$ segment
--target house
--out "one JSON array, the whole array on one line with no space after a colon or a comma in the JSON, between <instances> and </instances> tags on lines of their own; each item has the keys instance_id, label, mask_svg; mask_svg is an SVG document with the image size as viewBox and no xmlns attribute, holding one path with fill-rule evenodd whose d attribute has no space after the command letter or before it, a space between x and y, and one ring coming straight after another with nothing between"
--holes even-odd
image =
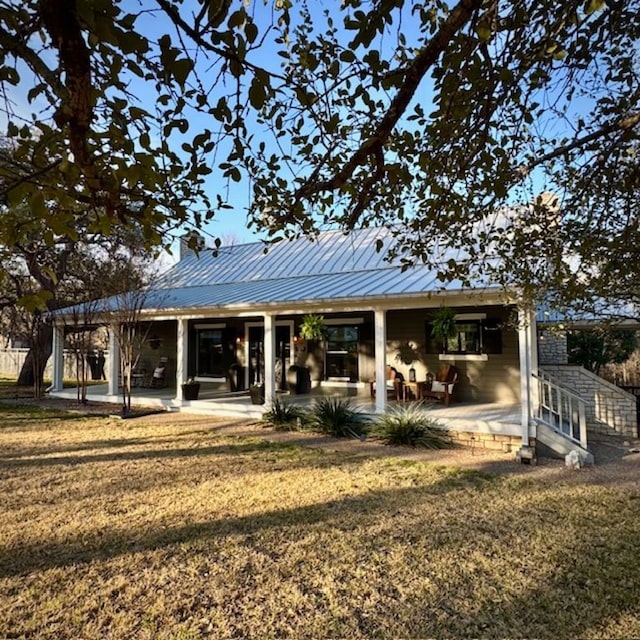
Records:
<instances>
[{"instance_id":1,"label":"house","mask_svg":"<svg viewBox=\"0 0 640 640\"><path fill-rule=\"evenodd\" d=\"M455 401L449 409L448 427L497 447L519 451L529 458L537 439L540 415L561 431L569 430L569 447L586 445L586 436L573 421L575 411L559 411L549 399L542 415L538 410L540 395L562 393L548 378L539 377L536 314L521 307L500 287L478 281L471 289L459 282L441 283L432 269L420 263L402 271L398 261L388 260L384 248L390 240L389 232L375 227L345 234L338 231L323 232L312 241L305 238L275 244L265 253L262 242L224 247L215 255L205 250L197 255L183 242L180 260L140 300L140 319L147 324L148 336L141 353L140 381L164 357L167 384L161 399L155 399L171 409L237 413L241 401L245 415L253 415L246 390L259 382L268 401L287 389L295 372L308 371L313 393L341 393L371 405L371 411L383 412L389 402L385 393L377 393L374 402L370 397L370 380L385 380L389 364L402 373L405 380L424 380L444 363L455 365L458 372ZM447 342L446 353L431 339L430 322L443 305L455 310L456 335ZM55 315L53 394L62 394L61 357L64 339L65 310ZM322 342L300 340L299 329L305 315L321 314L328 333ZM118 346L111 332L108 385L102 398L118 402ZM185 399L182 383L190 377L201 382L207 398L196 401ZM101 309L101 322L114 322L118 301L110 298ZM140 391L146 402L154 401L152 393Z\"/></svg>"}]
</instances>

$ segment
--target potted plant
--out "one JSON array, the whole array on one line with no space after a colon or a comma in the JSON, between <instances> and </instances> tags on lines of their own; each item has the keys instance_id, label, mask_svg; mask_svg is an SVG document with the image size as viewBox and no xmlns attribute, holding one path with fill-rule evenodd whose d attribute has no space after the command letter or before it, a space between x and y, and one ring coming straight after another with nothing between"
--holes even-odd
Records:
<instances>
[{"instance_id":1,"label":"potted plant","mask_svg":"<svg viewBox=\"0 0 640 640\"><path fill-rule=\"evenodd\" d=\"M258 383L254 384L251 384L249 389L250 393L251 403L256 405L260 405L265 403L265 390L264 383Z\"/></svg>"},{"instance_id":2,"label":"potted plant","mask_svg":"<svg viewBox=\"0 0 640 640\"><path fill-rule=\"evenodd\" d=\"M441 306L435 314L431 321L431 334L434 339L439 342L442 351L446 353L448 340L455 337L457 333L455 317L455 311L449 307Z\"/></svg>"},{"instance_id":3,"label":"potted plant","mask_svg":"<svg viewBox=\"0 0 640 640\"><path fill-rule=\"evenodd\" d=\"M323 369L324 355L322 354L321 343L327 336L327 328L324 320L324 316L316 314L308 314L302 317L302 322L299 328L299 334L302 339L306 341L309 345L307 350L308 358L306 363L310 371L311 378L315 383L319 384L324 375Z\"/></svg>"},{"instance_id":4,"label":"potted plant","mask_svg":"<svg viewBox=\"0 0 640 640\"><path fill-rule=\"evenodd\" d=\"M195 381L193 377L189 377L182 385L183 400L197 400L199 395L200 386L199 382Z\"/></svg>"},{"instance_id":5,"label":"potted plant","mask_svg":"<svg viewBox=\"0 0 640 640\"><path fill-rule=\"evenodd\" d=\"M324 316L316 314L308 314L303 317L302 322L299 329L300 337L308 341L314 341L312 340L320 341L324 339L326 335L326 327L324 321Z\"/></svg>"}]
</instances>

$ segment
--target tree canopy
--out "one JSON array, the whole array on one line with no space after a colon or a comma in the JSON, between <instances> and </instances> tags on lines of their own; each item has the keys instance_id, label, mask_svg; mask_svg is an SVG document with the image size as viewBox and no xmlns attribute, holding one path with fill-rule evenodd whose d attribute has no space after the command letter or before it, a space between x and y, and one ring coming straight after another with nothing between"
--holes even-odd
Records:
<instances>
[{"instance_id":1,"label":"tree canopy","mask_svg":"<svg viewBox=\"0 0 640 640\"><path fill-rule=\"evenodd\" d=\"M0 0L0 76L4 117L17 164L0 169L0 194L10 206L26 203L33 216L58 233L73 235L78 202L92 214L90 228L105 233L136 220L149 244L162 244L172 230L206 225L221 209L235 206L233 183L246 184L248 221L272 240L329 227L388 226L396 237L391 252L438 265L443 281L456 277L466 282L480 272L506 284L518 284L526 297L546 296L559 303L611 293L635 303L640 275L638 216L640 104L640 0L513 0L343 0L339 2L276 0L152 0L145 2L94 0Z\"/></svg>"}]
</instances>

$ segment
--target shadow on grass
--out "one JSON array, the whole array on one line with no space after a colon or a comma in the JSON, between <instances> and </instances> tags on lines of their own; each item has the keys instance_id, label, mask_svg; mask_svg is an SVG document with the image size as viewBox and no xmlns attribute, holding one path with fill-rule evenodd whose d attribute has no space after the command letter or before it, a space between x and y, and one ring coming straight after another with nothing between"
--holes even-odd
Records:
<instances>
[{"instance_id":1,"label":"shadow on grass","mask_svg":"<svg viewBox=\"0 0 640 640\"><path fill-rule=\"evenodd\" d=\"M615 499L594 525L595 536L581 535L579 540L567 541L566 549L555 547L538 579L523 581L524 589L516 585L507 593L499 592L500 580L482 569L482 561L489 561L496 550L495 532L512 520L522 523L522 541L535 534L541 522L528 513L531 504L523 500L509 514L499 505L487 507L487 512L466 522L461 515L446 522L453 528L451 537L445 536L447 525L440 523L435 530L429 530L429 522L420 522L421 504L439 499L445 491L466 486L463 480L444 477L429 486L384 489L301 507L279 509L244 517L230 517L166 528L138 528L101 532L99 538L83 534L63 542L23 544L0 552L0 577L22 576L34 572L79 565L159 549L175 549L176 553L198 553L200 545L212 549L212 540L250 546L255 544L254 534L277 529L281 540L301 540L319 524L339 535L349 535L355 528L373 535L362 539L362 548L384 546L389 540L409 547L421 537L437 536L438 544L431 547L435 555L447 547L460 548L464 554L473 550L481 558L473 563L469 557L460 559L465 571L457 572L456 581L449 585L447 574L429 575L429 559L424 557L424 569L416 574L439 584L442 593L436 597L418 588L404 592L402 598L391 602L383 616L406 625L407 637L534 637L538 638L577 637L624 613L636 613L640 600L640 574L634 545L629 543L629 528L625 518L610 520ZM500 543L502 560L510 554L524 576L537 568L529 559L527 547L509 549L509 536ZM364 637L384 637L380 618L361 617L356 598L353 613ZM413 517L396 528L393 519L380 531L378 521L401 508L412 511ZM565 498L561 495L532 503L541 513L556 511ZM578 513L585 496L580 493L567 500L568 513ZM459 597L475 598L463 607L464 615L459 611ZM366 565L344 569L353 572L366 570ZM554 534L558 536L563 525L556 522ZM628 518L639 518L637 506ZM542 553L539 545L534 553Z\"/></svg>"},{"instance_id":2,"label":"shadow on grass","mask_svg":"<svg viewBox=\"0 0 640 640\"><path fill-rule=\"evenodd\" d=\"M151 445L173 444L195 435L202 436L207 435L208 431L192 431L169 437L165 435L137 437L127 437L108 439L92 440L75 445L66 445L58 447L23 446L15 449L10 453L3 453L0 457L0 467L5 460L17 459L25 457L34 458L41 456L52 456L58 454L72 454L77 452L106 449L106 450Z\"/></svg>"},{"instance_id":3,"label":"shadow on grass","mask_svg":"<svg viewBox=\"0 0 640 640\"><path fill-rule=\"evenodd\" d=\"M139 451L126 451L85 455L68 455L64 456L56 455L51 456L49 451L42 451L37 457L17 458L15 453L8 456L0 456L0 469L11 469L32 467L41 468L62 465L81 465L97 463L161 459L201 457L206 457L218 455L241 455L267 451L280 452L300 447L290 443L276 443L265 440L257 440L241 443L228 443L211 446L203 446L195 445L187 448L147 449ZM137 446L147 444L143 441L132 444L126 441L126 445ZM105 441L105 449L122 445L109 445L110 441ZM91 445L88 449L95 449Z\"/></svg>"},{"instance_id":4,"label":"shadow on grass","mask_svg":"<svg viewBox=\"0 0 640 640\"><path fill-rule=\"evenodd\" d=\"M422 487L384 489L301 507L278 509L259 514L191 523L175 527L165 527L161 525L155 530L150 527L126 529L115 531L100 531L98 536L90 538L85 531L76 538L60 542L24 544L0 550L0 578L28 574L34 571L44 571L54 568L81 564L170 546L204 542L214 537L221 538L240 535L250 536L259 532L272 529L283 529L283 535L288 539L295 530L300 536L300 529L322 523L347 531L352 528L354 519L367 519L372 526L387 506L397 509L399 499L406 508L416 505L427 496L433 496L454 489L475 484L467 475L452 475L443 473L439 481Z\"/></svg>"}]
</instances>

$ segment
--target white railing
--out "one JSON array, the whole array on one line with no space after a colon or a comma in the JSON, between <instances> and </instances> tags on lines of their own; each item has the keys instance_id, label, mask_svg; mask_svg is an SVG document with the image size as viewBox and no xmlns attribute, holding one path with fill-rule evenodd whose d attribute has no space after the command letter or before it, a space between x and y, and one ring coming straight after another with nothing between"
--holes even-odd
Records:
<instances>
[{"instance_id":1,"label":"white railing","mask_svg":"<svg viewBox=\"0 0 640 640\"><path fill-rule=\"evenodd\" d=\"M582 398L553 380L541 370L539 375L533 374L538 384L538 400L537 407L534 406L534 417L556 431L571 439L585 448L587 447L586 404Z\"/></svg>"}]
</instances>

